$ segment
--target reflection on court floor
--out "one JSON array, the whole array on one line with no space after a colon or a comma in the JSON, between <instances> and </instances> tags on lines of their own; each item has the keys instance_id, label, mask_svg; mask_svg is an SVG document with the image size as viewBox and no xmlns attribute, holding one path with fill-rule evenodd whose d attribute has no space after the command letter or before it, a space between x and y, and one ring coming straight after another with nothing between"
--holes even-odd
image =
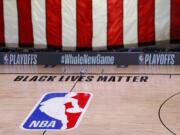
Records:
<instances>
[{"instance_id":1,"label":"reflection on court floor","mask_svg":"<svg viewBox=\"0 0 180 135\"><path fill-rule=\"evenodd\" d=\"M179 102L180 98L179 94L180 90L180 66L130 66L126 68L118 68L114 66L58 66L47 68L43 66L0 66L0 112L1 116L0 127L0 134L7 135L40 135L44 134L49 135L93 135L102 135L106 134L117 135L122 134L135 135L139 135L143 134L148 135L159 135L180 134L180 109ZM64 131L59 130L53 131L46 130L36 131L23 130L19 127L44 94L51 93L68 93L71 91L77 93L92 93L93 97L77 128L72 130ZM44 111L44 117L50 117L54 120L60 119L62 115L54 113L57 108L58 104L53 99L46 102L39 102L38 111ZM40 125L43 126L43 121L31 123L31 127L35 127ZM82 107L79 106L80 102L78 100L77 113L82 113ZM51 123L44 122L46 126L55 127L55 123ZM66 105L73 109L73 104ZM64 123L71 120L68 117ZM42 109L40 106L47 105ZM61 121L59 125L60 127L63 122ZM85 72L81 72L83 69Z\"/></svg>"}]
</instances>

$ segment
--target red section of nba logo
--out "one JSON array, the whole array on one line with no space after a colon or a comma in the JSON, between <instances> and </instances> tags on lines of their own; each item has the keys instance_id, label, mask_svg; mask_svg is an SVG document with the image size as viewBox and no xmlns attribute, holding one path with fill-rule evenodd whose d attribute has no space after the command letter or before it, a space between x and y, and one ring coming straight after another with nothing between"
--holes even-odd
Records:
<instances>
[{"instance_id":1,"label":"red section of nba logo","mask_svg":"<svg viewBox=\"0 0 180 135\"><path fill-rule=\"evenodd\" d=\"M65 104L66 108L66 114L68 119L67 128L68 129L70 129L76 127L76 126L79 122L83 114L86 110L86 108L92 95L88 93L77 93L77 95L72 98L77 99L79 107L83 109L83 110L82 112L72 113L68 112L67 110L73 107L72 104L73 103L69 103L71 102Z\"/></svg>"}]
</instances>

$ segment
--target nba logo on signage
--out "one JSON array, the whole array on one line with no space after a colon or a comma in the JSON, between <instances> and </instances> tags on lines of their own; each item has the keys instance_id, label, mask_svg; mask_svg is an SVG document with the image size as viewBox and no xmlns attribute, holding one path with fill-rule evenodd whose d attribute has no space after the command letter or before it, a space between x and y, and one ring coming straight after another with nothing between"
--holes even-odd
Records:
<instances>
[{"instance_id":1,"label":"nba logo on signage","mask_svg":"<svg viewBox=\"0 0 180 135\"><path fill-rule=\"evenodd\" d=\"M145 65L144 54L140 54L139 57L139 64L143 65L144 63Z\"/></svg>"},{"instance_id":2,"label":"nba logo on signage","mask_svg":"<svg viewBox=\"0 0 180 135\"><path fill-rule=\"evenodd\" d=\"M28 130L64 130L76 128L80 122L81 119L87 108L89 103L92 98L92 94L90 93L78 92L80 93L71 92L69 93L51 93L44 95L21 125L21 128Z\"/></svg>"},{"instance_id":3,"label":"nba logo on signage","mask_svg":"<svg viewBox=\"0 0 180 135\"><path fill-rule=\"evenodd\" d=\"M3 58L4 62L4 64L9 64L9 55L8 54L4 54Z\"/></svg>"}]
</instances>

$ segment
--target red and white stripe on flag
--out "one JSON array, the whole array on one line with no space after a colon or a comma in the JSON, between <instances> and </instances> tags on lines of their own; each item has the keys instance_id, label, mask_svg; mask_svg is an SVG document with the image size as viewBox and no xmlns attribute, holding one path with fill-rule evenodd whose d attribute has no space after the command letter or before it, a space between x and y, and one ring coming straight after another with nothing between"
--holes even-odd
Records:
<instances>
[{"instance_id":1,"label":"red and white stripe on flag","mask_svg":"<svg viewBox=\"0 0 180 135\"><path fill-rule=\"evenodd\" d=\"M5 42L4 31L4 19L3 14L4 16L3 5L3 0L0 0L0 46L3 46Z\"/></svg>"},{"instance_id":2,"label":"red and white stripe on flag","mask_svg":"<svg viewBox=\"0 0 180 135\"><path fill-rule=\"evenodd\" d=\"M0 0L0 45L5 45L8 47L26 47L45 48L50 47L61 48L64 50L72 50L88 48L89 49L105 49L116 46L123 47L149 45L165 41L180 42L180 18L179 14L180 10L180 0L105 0L25 0Z\"/></svg>"}]
</instances>

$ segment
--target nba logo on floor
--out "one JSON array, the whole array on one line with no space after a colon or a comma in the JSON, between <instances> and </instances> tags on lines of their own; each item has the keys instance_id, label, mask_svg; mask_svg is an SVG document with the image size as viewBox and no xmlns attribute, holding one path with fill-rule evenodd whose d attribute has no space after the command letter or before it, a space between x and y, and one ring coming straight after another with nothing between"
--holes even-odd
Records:
<instances>
[{"instance_id":1,"label":"nba logo on floor","mask_svg":"<svg viewBox=\"0 0 180 135\"><path fill-rule=\"evenodd\" d=\"M49 93L43 96L28 116L24 121L21 126L22 129L31 130L64 130L76 128L80 122L81 119L84 113L85 113L89 103L92 98L92 94L90 93L81 92L75 93L76 92L71 92L69 93Z\"/></svg>"}]
</instances>

